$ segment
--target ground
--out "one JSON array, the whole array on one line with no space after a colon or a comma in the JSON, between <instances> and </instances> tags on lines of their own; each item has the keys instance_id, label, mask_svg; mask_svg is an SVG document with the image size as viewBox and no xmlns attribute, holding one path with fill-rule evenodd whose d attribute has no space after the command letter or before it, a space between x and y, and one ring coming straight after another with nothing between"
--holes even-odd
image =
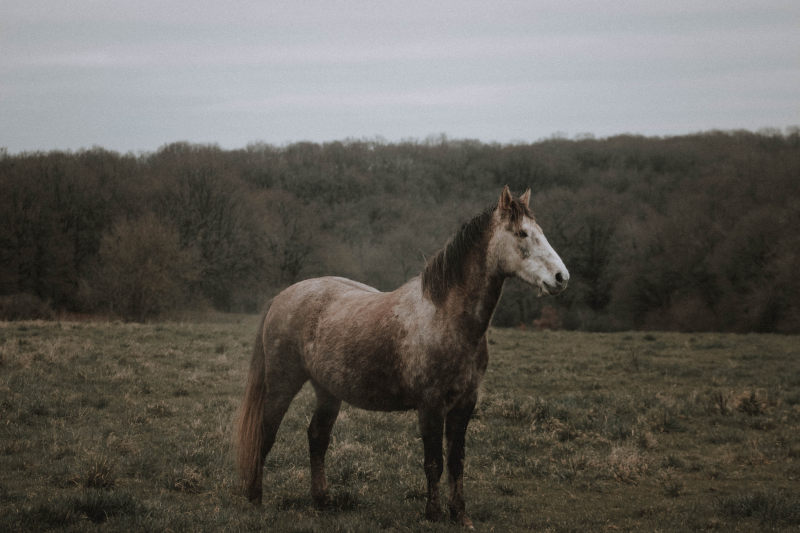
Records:
<instances>
[{"instance_id":1,"label":"ground","mask_svg":"<svg viewBox=\"0 0 800 533\"><path fill-rule=\"evenodd\" d=\"M0 323L0 531L59 529L119 531L160 530L377 531L456 531L451 523L430 524L423 519L425 492L421 444L414 413L372 413L344 406L335 427L327 462L333 502L328 509L316 509L311 499L305 430L312 412L313 394L308 387L297 395L266 464L264 505L254 508L238 494L232 454L232 421L241 398L258 316L235 316L202 323L20 322ZM467 432L466 507L478 531L767 531L800 530L800 338L789 336L637 332L606 334L491 329L489 365L476 413Z\"/></svg>"}]
</instances>

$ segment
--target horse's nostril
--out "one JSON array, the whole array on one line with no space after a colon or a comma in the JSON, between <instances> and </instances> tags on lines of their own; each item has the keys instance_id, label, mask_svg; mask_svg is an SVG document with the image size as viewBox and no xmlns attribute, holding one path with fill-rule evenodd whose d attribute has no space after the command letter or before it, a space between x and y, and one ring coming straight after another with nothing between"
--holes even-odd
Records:
<instances>
[{"instance_id":1,"label":"horse's nostril","mask_svg":"<svg viewBox=\"0 0 800 533\"><path fill-rule=\"evenodd\" d=\"M555 275L555 280L559 283L563 283L563 277L561 273L560 272Z\"/></svg>"}]
</instances>

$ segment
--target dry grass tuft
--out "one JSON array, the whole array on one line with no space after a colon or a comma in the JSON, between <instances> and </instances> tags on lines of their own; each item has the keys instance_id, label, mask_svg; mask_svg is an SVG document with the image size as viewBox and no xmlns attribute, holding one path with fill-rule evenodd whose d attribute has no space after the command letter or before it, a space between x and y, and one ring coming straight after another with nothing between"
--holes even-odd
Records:
<instances>
[{"instance_id":1,"label":"dry grass tuft","mask_svg":"<svg viewBox=\"0 0 800 533\"><path fill-rule=\"evenodd\" d=\"M187 465L180 469L173 469L167 480L167 487L172 490L189 494L200 494L203 481L203 474L195 467Z\"/></svg>"},{"instance_id":2,"label":"dry grass tuft","mask_svg":"<svg viewBox=\"0 0 800 533\"><path fill-rule=\"evenodd\" d=\"M614 446L609 453L604 464L596 465L599 467L604 468L609 471L612 477L618 481L634 484L638 482L649 470L649 463L639 450L631 446L624 445L622 446Z\"/></svg>"},{"instance_id":3,"label":"dry grass tuft","mask_svg":"<svg viewBox=\"0 0 800 533\"><path fill-rule=\"evenodd\" d=\"M113 466L108 458L101 456L91 460L88 470L84 477L83 484L86 488L105 489L110 489L114 487L116 483L116 479Z\"/></svg>"},{"instance_id":4,"label":"dry grass tuft","mask_svg":"<svg viewBox=\"0 0 800 533\"><path fill-rule=\"evenodd\" d=\"M733 402L737 410L751 416L757 416L765 413L768 405L763 393L758 393L755 391L744 391L733 399Z\"/></svg>"}]
</instances>

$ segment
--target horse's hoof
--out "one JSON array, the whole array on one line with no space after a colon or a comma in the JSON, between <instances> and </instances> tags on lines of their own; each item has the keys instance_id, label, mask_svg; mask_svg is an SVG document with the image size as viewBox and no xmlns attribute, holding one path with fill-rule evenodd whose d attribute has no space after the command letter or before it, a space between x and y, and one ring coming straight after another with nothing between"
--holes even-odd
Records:
<instances>
[{"instance_id":1,"label":"horse's hoof","mask_svg":"<svg viewBox=\"0 0 800 533\"><path fill-rule=\"evenodd\" d=\"M313 495L313 500L316 507L320 509L328 507L331 503L330 499L327 492Z\"/></svg>"},{"instance_id":2,"label":"horse's hoof","mask_svg":"<svg viewBox=\"0 0 800 533\"><path fill-rule=\"evenodd\" d=\"M262 491L258 490L248 490L244 493L250 503L256 506L260 506L262 502Z\"/></svg>"},{"instance_id":3,"label":"horse's hoof","mask_svg":"<svg viewBox=\"0 0 800 533\"><path fill-rule=\"evenodd\" d=\"M426 506L425 517L426 519L433 522L437 522L442 519L443 513L440 507L430 503Z\"/></svg>"},{"instance_id":4,"label":"horse's hoof","mask_svg":"<svg viewBox=\"0 0 800 533\"><path fill-rule=\"evenodd\" d=\"M474 529L472 521L465 515L461 512L462 513L451 513L451 521L467 529Z\"/></svg>"}]
</instances>

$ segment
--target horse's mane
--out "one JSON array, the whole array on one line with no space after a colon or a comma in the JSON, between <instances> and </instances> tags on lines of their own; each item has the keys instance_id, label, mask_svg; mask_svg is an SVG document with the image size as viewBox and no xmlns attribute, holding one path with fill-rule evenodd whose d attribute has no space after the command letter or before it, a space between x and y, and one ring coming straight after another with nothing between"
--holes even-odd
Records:
<instances>
[{"instance_id":1,"label":"horse's mane","mask_svg":"<svg viewBox=\"0 0 800 533\"><path fill-rule=\"evenodd\" d=\"M495 206L490 206L469 221L463 224L460 228L441 250L436 253L426 264L421 274L422 287L425 294L435 303L441 303L444 299L449 288L463 284L465 273L464 267L467 254L479 243L490 225ZM520 201L513 199L509 205L510 213L510 223L516 225L521 221L524 215L532 216L530 210Z\"/></svg>"},{"instance_id":2,"label":"horse's mane","mask_svg":"<svg viewBox=\"0 0 800 533\"><path fill-rule=\"evenodd\" d=\"M495 206L489 206L468 222L464 223L461 227L433 257L429 259L422 271L422 290L434 303L438 304L444 301L449 288L463 284L465 275L464 267L468 254L482 239L491 223ZM512 225L517 226L526 215L532 218L533 216L528 206L514 198L509 205L509 220Z\"/></svg>"},{"instance_id":3,"label":"horse's mane","mask_svg":"<svg viewBox=\"0 0 800 533\"><path fill-rule=\"evenodd\" d=\"M479 241L489 226L494 208L487 208L468 222L464 223L455 235L427 263L422 272L421 277L423 290L435 304L443 301L448 289L463 282L464 274L464 262L468 253Z\"/></svg>"}]
</instances>

